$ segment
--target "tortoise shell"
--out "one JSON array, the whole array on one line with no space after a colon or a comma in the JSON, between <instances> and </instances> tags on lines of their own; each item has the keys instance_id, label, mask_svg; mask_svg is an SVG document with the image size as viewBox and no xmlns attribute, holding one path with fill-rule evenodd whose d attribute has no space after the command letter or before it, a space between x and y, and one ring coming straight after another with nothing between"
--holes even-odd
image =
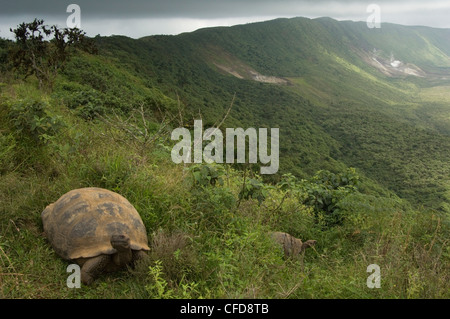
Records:
<instances>
[{"instance_id":1,"label":"tortoise shell","mask_svg":"<svg viewBox=\"0 0 450 319\"><path fill-rule=\"evenodd\" d=\"M146 230L140 215L129 201L117 193L102 188L83 188L73 190L65 194L54 203L47 206L41 214L44 230L49 241L57 253L66 260L73 260L79 258L86 258L98 256L102 254L113 254L117 251L111 246L110 241L112 235L127 235L130 239L131 250L149 250Z\"/></svg>"}]
</instances>

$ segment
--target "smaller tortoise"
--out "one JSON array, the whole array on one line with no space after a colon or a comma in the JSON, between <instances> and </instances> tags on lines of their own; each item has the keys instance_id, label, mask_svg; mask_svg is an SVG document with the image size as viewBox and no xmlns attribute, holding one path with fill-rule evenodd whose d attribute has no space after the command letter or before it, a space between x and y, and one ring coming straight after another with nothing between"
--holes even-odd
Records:
<instances>
[{"instance_id":1,"label":"smaller tortoise","mask_svg":"<svg viewBox=\"0 0 450 319\"><path fill-rule=\"evenodd\" d=\"M282 246L286 257L297 257L301 252L305 251L306 248L314 246L318 242L315 240L309 240L304 243L299 239L287 233L281 232L272 232L270 235L274 241Z\"/></svg>"},{"instance_id":2,"label":"smaller tortoise","mask_svg":"<svg viewBox=\"0 0 450 319\"><path fill-rule=\"evenodd\" d=\"M87 285L91 284L100 273L119 270L145 256L149 250L146 229L139 214L133 206L122 196L109 190L98 188L84 188L73 190L60 197L56 202L47 206L41 215L45 234L58 255L65 259L77 263L81 268L81 282Z\"/></svg>"}]
</instances>

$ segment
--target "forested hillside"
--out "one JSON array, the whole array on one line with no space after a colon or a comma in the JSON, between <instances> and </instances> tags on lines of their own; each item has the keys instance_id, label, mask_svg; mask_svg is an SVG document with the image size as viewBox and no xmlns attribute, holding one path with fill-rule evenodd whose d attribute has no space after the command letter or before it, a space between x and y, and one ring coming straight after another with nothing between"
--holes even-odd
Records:
<instances>
[{"instance_id":1,"label":"forested hillside","mask_svg":"<svg viewBox=\"0 0 450 319\"><path fill-rule=\"evenodd\" d=\"M381 29L371 30L364 23L340 22L327 18L315 19L295 18L223 28L204 29L175 36L154 36L136 39L119 36L93 38L94 48L73 47L45 82L38 72L25 72L19 42L0 39L0 298L420 298L449 298L450 128L450 30L385 25ZM101 276L93 285L71 290L66 286L68 263L57 256L44 236L40 214L45 207L72 189L92 186L106 188L124 195L136 208L144 221L150 241L150 256L133 269ZM171 159L171 132L178 127L193 129L195 119L202 119L204 127L280 128L280 169L276 175L260 176L258 164L175 164ZM272 231L285 231L303 240L316 239L318 244L296 259L284 258L282 250L267 235ZM369 289L366 284L368 265L379 264L382 277L382 289ZM53 41L40 43L43 65L54 63L52 54L58 47Z\"/></svg>"},{"instance_id":2,"label":"forested hillside","mask_svg":"<svg viewBox=\"0 0 450 319\"><path fill-rule=\"evenodd\" d=\"M201 112L205 127L211 126L224 116L234 94L236 98L230 116L225 123L230 127L280 127L280 135L282 172L291 172L300 177L310 176L319 169L338 171L344 166L356 167L370 179L418 205L447 211L449 202L450 150L448 88L450 81L450 30L407 27L386 24L382 29L368 29L365 23L339 22L326 18L313 20L302 18L295 18L224 28L205 29L177 36L159 36L134 40L122 37L101 38L97 39L102 54L112 58L174 99L178 96L194 118ZM254 74L281 79L278 83L264 83ZM428 94L439 89L441 99Z\"/></svg>"}]
</instances>

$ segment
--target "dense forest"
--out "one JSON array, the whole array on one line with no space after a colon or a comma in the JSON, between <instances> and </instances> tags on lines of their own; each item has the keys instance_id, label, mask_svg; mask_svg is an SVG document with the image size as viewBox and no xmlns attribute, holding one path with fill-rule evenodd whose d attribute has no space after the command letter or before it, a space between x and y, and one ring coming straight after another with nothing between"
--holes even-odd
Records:
<instances>
[{"instance_id":1,"label":"dense forest","mask_svg":"<svg viewBox=\"0 0 450 319\"><path fill-rule=\"evenodd\" d=\"M26 38L18 25L15 41L0 39L0 298L404 298L449 298L450 152L450 30L385 24L382 29L368 29L364 23L340 22L326 18L316 19L294 18L223 28L213 28L172 36L154 36L136 39L120 36L88 38L79 30L46 29L61 34L53 39ZM120 193L136 207L147 229L151 250L147 259L127 271L104 275L90 286L70 290L66 284L68 263L59 258L43 235L41 213L45 207L73 188L97 186ZM205 128L276 128L280 130L280 168L276 175L259 175L259 164L174 164L171 159L171 131L181 126L192 130L195 119L202 119ZM287 258L267 234L272 231L285 231L303 240L316 239L318 244L296 259ZM366 284L368 265L380 265L383 288L370 290ZM34 61L29 60L31 50L39 53Z\"/></svg>"}]
</instances>

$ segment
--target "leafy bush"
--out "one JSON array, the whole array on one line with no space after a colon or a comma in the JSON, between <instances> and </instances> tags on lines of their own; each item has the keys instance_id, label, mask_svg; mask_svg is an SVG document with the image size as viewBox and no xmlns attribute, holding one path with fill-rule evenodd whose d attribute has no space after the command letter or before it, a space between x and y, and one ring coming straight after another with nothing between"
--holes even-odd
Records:
<instances>
[{"instance_id":1,"label":"leafy bush","mask_svg":"<svg viewBox=\"0 0 450 319\"><path fill-rule=\"evenodd\" d=\"M69 96L66 96L65 102L70 109L76 109L77 107L86 105L90 103L100 105L102 104L101 95L98 91L92 89L90 90L82 90L74 92Z\"/></svg>"},{"instance_id":2,"label":"leafy bush","mask_svg":"<svg viewBox=\"0 0 450 319\"><path fill-rule=\"evenodd\" d=\"M218 165L206 164L201 164L197 165L194 165L189 168L189 170L192 174L193 180L193 185L198 186L205 187L209 185L215 186L216 184L223 185L223 180L222 176L224 175L224 171L222 166Z\"/></svg>"},{"instance_id":3,"label":"leafy bush","mask_svg":"<svg viewBox=\"0 0 450 319\"><path fill-rule=\"evenodd\" d=\"M222 177L225 173L223 166L218 164L201 164L191 166L188 170L192 173L193 185L191 189L193 199L192 208L196 213L196 224L202 231L207 230L223 230L232 222L236 205L236 198L232 191L224 185Z\"/></svg>"},{"instance_id":4,"label":"leafy bush","mask_svg":"<svg viewBox=\"0 0 450 319\"><path fill-rule=\"evenodd\" d=\"M196 213L194 218L198 228L202 231L222 231L231 225L236 220L235 217L236 199L234 194L229 189L221 187L204 187L200 189L196 189L192 192L193 198L193 205L192 210Z\"/></svg>"},{"instance_id":5,"label":"leafy bush","mask_svg":"<svg viewBox=\"0 0 450 319\"><path fill-rule=\"evenodd\" d=\"M70 109L75 110L76 114L85 120L89 121L95 119L99 115L101 115L105 113L103 98L103 94L93 89L87 89L82 86L77 87L72 84L67 84L62 87L62 91L55 95L58 96L62 96L62 99L66 105Z\"/></svg>"},{"instance_id":6,"label":"leafy bush","mask_svg":"<svg viewBox=\"0 0 450 319\"><path fill-rule=\"evenodd\" d=\"M64 125L60 116L50 116L47 111L47 104L43 101L25 99L13 102L11 106L10 105L9 117L12 122L17 134L22 137L31 139L32 141L44 144L48 143L48 141L52 139Z\"/></svg>"},{"instance_id":7,"label":"leafy bush","mask_svg":"<svg viewBox=\"0 0 450 319\"><path fill-rule=\"evenodd\" d=\"M346 173L335 174L328 171L320 171L308 182L304 182L301 186L307 196L303 199L303 203L314 208L317 222L322 221L325 225L330 226L336 225L341 223L343 217L340 213L339 206L340 201L348 195L357 191L356 185L358 184L359 178L355 170L351 168Z\"/></svg>"},{"instance_id":8,"label":"leafy bush","mask_svg":"<svg viewBox=\"0 0 450 319\"><path fill-rule=\"evenodd\" d=\"M271 187L266 185L258 179L250 178L244 184L240 193L239 194L239 198L240 200L245 199L247 200L251 198L256 199L257 199L259 204L261 205L261 204L266 198L268 194L268 189Z\"/></svg>"}]
</instances>

